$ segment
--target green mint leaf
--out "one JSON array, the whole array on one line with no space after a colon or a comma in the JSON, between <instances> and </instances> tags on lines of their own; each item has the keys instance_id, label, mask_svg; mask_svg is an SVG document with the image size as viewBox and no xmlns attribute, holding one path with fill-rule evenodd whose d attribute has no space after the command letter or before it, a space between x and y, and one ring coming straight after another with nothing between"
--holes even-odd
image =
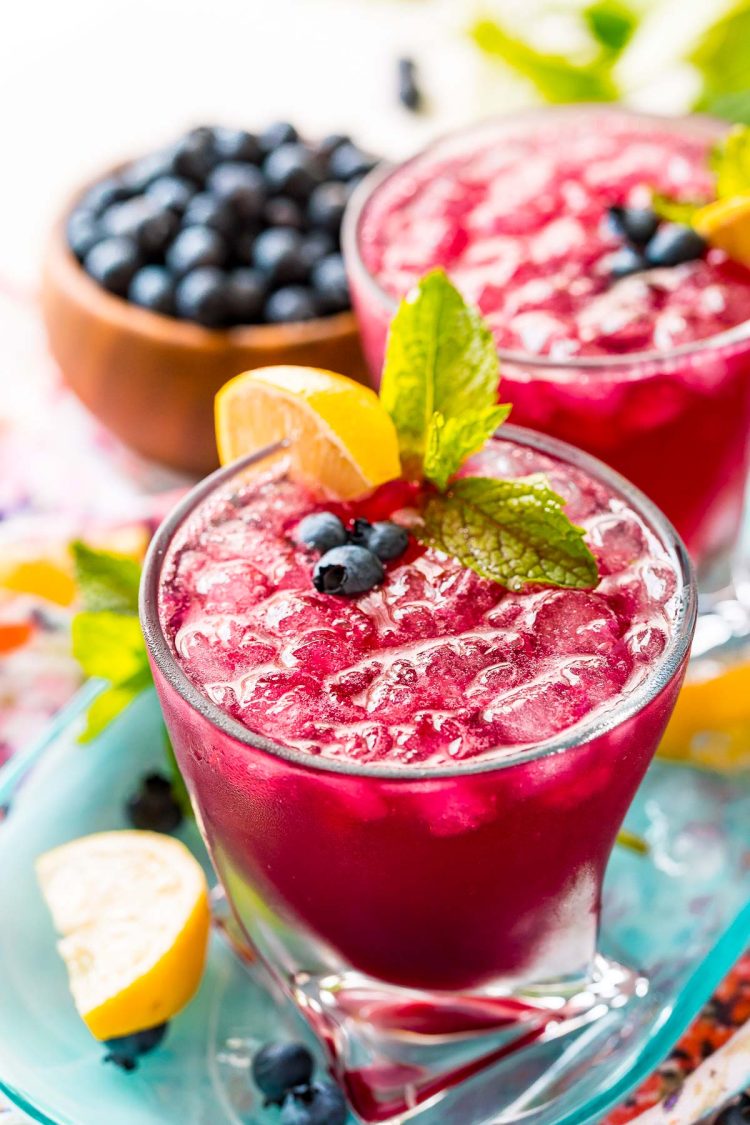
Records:
<instances>
[{"instance_id":1,"label":"green mint leaf","mask_svg":"<svg viewBox=\"0 0 750 1125\"><path fill-rule=\"evenodd\" d=\"M724 140L713 151L711 157L711 166L716 178L717 196L721 198L750 193L750 126L735 125Z\"/></svg>"},{"instance_id":2,"label":"green mint leaf","mask_svg":"<svg viewBox=\"0 0 750 1125\"><path fill-rule=\"evenodd\" d=\"M690 225L696 212L704 206L709 201L685 201L674 199L655 192L652 196L652 206L657 215L663 219L679 224Z\"/></svg>"},{"instance_id":3,"label":"green mint leaf","mask_svg":"<svg viewBox=\"0 0 750 1125\"><path fill-rule=\"evenodd\" d=\"M442 491L467 458L482 448L487 440L507 418L511 409L510 404L489 407L480 412L468 413L461 417L446 418L440 411L434 413L428 426L424 463L424 475Z\"/></svg>"},{"instance_id":4,"label":"green mint leaf","mask_svg":"<svg viewBox=\"0 0 750 1125\"><path fill-rule=\"evenodd\" d=\"M401 301L390 328L380 393L382 403L393 419L398 434L403 466L406 474L420 477L433 415L440 414L446 422L485 412L496 403L500 364L492 335L478 311L470 307L442 270L434 270L423 277L413 290Z\"/></svg>"},{"instance_id":5,"label":"green mint leaf","mask_svg":"<svg viewBox=\"0 0 750 1125\"><path fill-rule=\"evenodd\" d=\"M148 667L123 684L111 686L98 695L89 708L86 717L86 727L77 741L87 743L96 739L111 722L144 690L152 683Z\"/></svg>"},{"instance_id":6,"label":"green mint leaf","mask_svg":"<svg viewBox=\"0 0 750 1125\"><path fill-rule=\"evenodd\" d=\"M595 0L583 9L582 16L591 34L600 45L613 55L619 55L628 44L640 22L640 15L621 0Z\"/></svg>"},{"instance_id":7,"label":"green mint leaf","mask_svg":"<svg viewBox=\"0 0 750 1125\"><path fill-rule=\"evenodd\" d=\"M163 731L165 755L173 794L183 813L187 817L193 818L193 811L188 791L183 777L179 769L172 743L165 726Z\"/></svg>"},{"instance_id":8,"label":"green mint leaf","mask_svg":"<svg viewBox=\"0 0 750 1125\"><path fill-rule=\"evenodd\" d=\"M740 0L704 31L688 56L688 60L699 72L703 86L696 108L706 110L710 102L727 94L747 92L748 86L748 60L750 56L750 3L746 0Z\"/></svg>"},{"instance_id":9,"label":"green mint leaf","mask_svg":"<svg viewBox=\"0 0 750 1125\"><path fill-rule=\"evenodd\" d=\"M482 576L514 590L526 583L579 588L593 588L598 580L597 564L583 538L583 530L571 523L563 510L564 501L550 487L543 475L535 475L514 480L501 480L466 477L455 481L446 495L436 495L429 498L423 511L423 525L413 530L422 542L453 557Z\"/></svg>"},{"instance_id":10,"label":"green mint leaf","mask_svg":"<svg viewBox=\"0 0 750 1125\"><path fill-rule=\"evenodd\" d=\"M556 103L618 100L619 91L611 73L611 59L600 58L581 64L560 55L542 53L509 33L495 19L483 18L475 22L469 31L470 36L484 53L500 61L533 84L546 101Z\"/></svg>"},{"instance_id":11,"label":"green mint leaf","mask_svg":"<svg viewBox=\"0 0 750 1125\"><path fill-rule=\"evenodd\" d=\"M137 616L110 611L86 612L75 615L72 625L73 654L87 675L107 680L116 685L122 685L149 668L145 644Z\"/></svg>"},{"instance_id":12,"label":"green mint leaf","mask_svg":"<svg viewBox=\"0 0 750 1125\"><path fill-rule=\"evenodd\" d=\"M138 612L138 593L141 567L133 558L91 548L81 541L76 541L71 545L76 580L85 610L93 612L103 610L125 614Z\"/></svg>"},{"instance_id":13,"label":"green mint leaf","mask_svg":"<svg viewBox=\"0 0 750 1125\"><path fill-rule=\"evenodd\" d=\"M722 118L730 122L750 124L750 89L733 92L706 97L698 108L713 116Z\"/></svg>"}]
</instances>

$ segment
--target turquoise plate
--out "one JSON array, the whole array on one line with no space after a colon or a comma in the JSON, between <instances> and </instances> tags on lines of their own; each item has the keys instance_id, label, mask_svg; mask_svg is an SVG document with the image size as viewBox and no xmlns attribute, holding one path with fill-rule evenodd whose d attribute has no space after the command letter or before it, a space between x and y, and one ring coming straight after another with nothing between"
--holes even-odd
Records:
<instances>
[{"instance_id":1,"label":"turquoise plate","mask_svg":"<svg viewBox=\"0 0 750 1125\"><path fill-rule=\"evenodd\" d=\"M248 1077L248 1060L259 1043L272 1038L311 1038L296 1012L272 988L262 969L239 959L219 929L212 936L207 972L196 999L173 1021L164 1043L130 1075L103 1061L101 1047L90 1037L74 1009L48 915L34 878L34 858L49 848L83 834L125 826L122 804L139 774L163 764L161 717L152 691L143 695L93 744L76 743L81 714L95 687L90 687L60 717L44 742L0 772L0 805L10 806L0 837L0 1088L35 1120L66 1125L272 1125L279 1112L263 1109ZM492 1113L492 1072L439 1106L425 1107L415 1120L433 1125L523 1121L533 1125L583 1125L597 1121L657 1065L750 941L749 782L658 762L651 768L628 819L628 828L647 838L652 848L647 858L617 849L608 874L602 951L645 972L651 982L648 1001L634 1011L613 1012L570 1045L562 1081L551 1072L543 1090L522 1091L510 1109ZM183 837L205 864L203 846L192 826Z\"/></svg>"}]
</instances>

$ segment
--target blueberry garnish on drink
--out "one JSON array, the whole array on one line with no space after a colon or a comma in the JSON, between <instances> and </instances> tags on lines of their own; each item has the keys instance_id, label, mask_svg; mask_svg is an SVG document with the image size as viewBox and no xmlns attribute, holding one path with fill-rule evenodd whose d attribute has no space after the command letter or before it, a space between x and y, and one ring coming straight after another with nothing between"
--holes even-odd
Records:
<instances>
[{"instance_id":1,"label":"blueberry garnish on drink","mask_svg":"<svg viewBox=\"0 0 750 1125\"><path fill-rule=\"evenodd\" d=\"M257 135L244 130L215 127L194 128L169 148L140 159L89 189L69 217L66 226L67 243L86 271L103 289L149 311L190 321L211 329L266 323L279 324L305 321L349 310L351 303L339 242L343 211L353 186L376 162L344 135L332 135L315 144L303 140L292 125L281 122ZM249 267L256 271L251 278L236 273Z\"/></svg>"}]
</instances>

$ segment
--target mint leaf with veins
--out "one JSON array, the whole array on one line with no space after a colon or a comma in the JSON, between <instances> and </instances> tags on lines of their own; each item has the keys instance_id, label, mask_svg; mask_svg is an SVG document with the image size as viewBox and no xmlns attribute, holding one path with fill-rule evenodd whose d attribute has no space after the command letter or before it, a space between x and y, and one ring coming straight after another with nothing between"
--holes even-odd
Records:
<instances>
[{"instance_id":1,"label":"mint leaf with veins","mask_svg":"<svg viewBox=\"0 0 750 1125\"><path fill-rule=\"evenodd\" d=\"M456 426L471 428L474 419L487 416L487 411L496 406L499 377L499 362L492 334L478 311L469 306L443 270L434 270L424 276L400 304L391 324L380 391L381 402L393 419L397 431L405 474L417 479L422 476L428 443L432 442L431 471L441 478L446 477L438 461L434 436L429 438L430 428L435 429L434 415L440 415L455 437L450 442L451 458L457 457ZM463 442L464 457L474 450Z\"/></svg>"},{"instance_id":2,"label":"mint leaf with veins","mask_svg":"<svg viewBox=\"0 0 750 1125\"><path fill-rule=\"evenodd\" d=\"M107 611L124 614L138 614L138 595L141 569L139 563L133 558L91 548L82 541L74 541L71 546L76 582L83 606L88 611Z\"/></svg>"},{"instance_id":3,"label":"mint leaf with veins","mask_svg":"<svg viewBox=\"0 0 750 1125\"><path fill-rule=\"evenodd\" d=\"M468 413L459 418L453 417L447 418L440 412L434 413L428 426L424 463L424 475L442 491L446 489L449 479L454 475L469 456L482 448L488 439L507 418L511 409L510 404L489 407L481 412Z\"/></svg>"},{"instance_id":4,"label":"mint leaf with veins","mask_svg":"<svg viewBox=\"0 0 750 1125\"><path fill-rule=\"evenodd\" d=\"M596 561L583 538L583 529L572 524L564 512L564 500L554 492L543 475L507 480L467 477L456 480L445 495L436 494L429 497L422 512L422 524L412 530L420 541L455 558L481 576L517 590L526 583L586 589L594 587L599 579Z\"/></svg>"}]
</instances>

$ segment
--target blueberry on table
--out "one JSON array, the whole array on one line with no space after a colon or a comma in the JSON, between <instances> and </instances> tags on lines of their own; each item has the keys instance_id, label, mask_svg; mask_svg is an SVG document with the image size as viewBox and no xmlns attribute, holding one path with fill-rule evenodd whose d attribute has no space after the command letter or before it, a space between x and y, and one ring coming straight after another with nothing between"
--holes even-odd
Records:
<instances>
[{"instance_id":1,"label":"blueberry on table","mask_svg":"<svg viewBox=\"0 0 750 1125\"><path fill-rule=\"evenodd\" d=\"M329 169L333 178L340 180L349 180L354 177L361 176L370 171L374 166L376 162L374 158L364 153L351 142L340 145L331 155L329 162Z\"/></svg>"},{"instance_id":2,"label":"blueberry on table","mask_svg":"<svg viewBox=\"0 0 750 1125\"><path fill-rule=\"evenodd\" d=\"M223 265L227 258L227 244L219 233L211 228L198 226L184 227L166 252L166 266L177 276L181 276L200 267L214 267Z\"/></svg>"},{"instance_id":3,"label":"blueberry on table","mask_svg":"<svg viewBox=\"0 0 750 1125\"><path fill-rule=\"evenodd\" d=\"M124 201L131 193L118 177L109 177L92 186L86 193L79 203L79 208L99 214L113 204Z\"/></svg>"},{"instance_id":4,"label":"blueberry on table","mask_svg":"<svg viewBox=\"0 0 750 1125\"><path fill-rule=\"evenodd\" d=\"M266 1044L256 1052L252 1061L251 1071L253 1080L268 1102L280 1104L286 1095L292 1088L309 1084L312 1077L314 1066L313 1056L305 1044L298 1042L275 1042Z\"/></svg>"},{"instance_id":5,"label":"blueberry on table","mask_svg":"<svg viewBox=\"0 0 750 1125\"><path fill-rule=\"evenodd\" d=\"M183 177L170 175L157 178L147 188L145 193L146 197L153 199L160 208L169 209L182 215L195 192L195 186L191 181Z\"/></svg>"},{"instance_id":6,"label":"blueberry on table","mask_svg":"<svg viewBox=\"0 0 750 1125\"><path fill-rule=\"evenodd\" d=\"M206 186L214 195L230 204L242 219L255 219L261 215L266 199L266 186L262 171L253 165L236 162L224 162L216 166L208 177Z\"/></svg>"},{"instance_id":7,"label":"blueberry on table","mask_svg":"<svg viewBox=\"0 0 750 1125\"><path fill-rule=\"evenodd\" d=\"M332 549L346 544L348 537L343 523L335 514L328 512L317 512L304 517L296 528L295 536L297 540L312 549L324 554Z\"/></svg>"},{"instance_id":8,"label":"blueberry on table","mask_svg":"<svg viewBox=\"0 0 750 1125\"><path fill-rule=\"evenodd\" d=\"M84 268L88 274L108 291L119 296L125 296L133 276L141 263L141 258L136 244L132 239L124 237L108 237L93 246L84 259Z\"/></svg>"},{"instance_id":9,"label":"blueberry on table","mask_svg":"<svg viewBox=\"0 0 750 1125\"><path fill-rule=\"evenodd\" d=\"M328 181L317 186L310 195L308 206L308 218L311 225L337 235L340 229L344 210L347 202L347 191L345 185L336 181Z\"/></svg>"},{"instance_id":10,"label":"blueberry on table","mask_svg":"<svg viewBox=\"0 0 750 1125\"><path fill-rule=\"evenodd\" d=\"M218 127L214 131L215 150L220 161L237 161L255 164L259 164L264 156L258 137L251 133L241 129Z\"/></svg>"},{"instance_id":11,"label":"blueberry on table","mask_svg":"<svg viewBox=\"0 0 750 1125\"><path fill-rule=\"evenodd\" d=\"M277 196L268 199L265 205L262 217L264 223L271 227L287 227L302 231L305 226L305 218L299 204L293 199L282 196Z\"/></svg>"},{"instance_id":12,"label":"blueberry on table","mask_svg":"<svg viewBox=\"0 0 750 1125\"><path fill-rule=\"evenodd\" d=\"M380 559L368 549L360 545L348 544L328 551L316 564L313 574L313 583L317 592L345 596L350 596L370 591L384 580L385 573Z\"/></svg>"},{"instance_id":13,"label":"blueberry on table","mask_svg":"<svg viewBox=\"0 0 750 1125\"><path fill-rule=\"evenodd\" d=\"M99 225L95 216L92 212L78 209L71 214L66 225L66 235L69 247L79 260L83 260L101 236Z\"/></svg>"},{"instance_id":14,"label":"blueberry on table","mask_svg":"<svg viewBox=\"0 0 750 1125\"><path fill-rule=\"evenodd\" d=\"M660 221L655 212L649 208L611 206L608 212L608 220L615 233L637 247L644 247L656 233Z\"/></svg>"},{"instance_id":15,"label":"blueberry on table","mask_svg":"<svg viewBox=\"0 0 750 1125\"><path fill-rule=\"evenodd\" d=\"M313 268L311 272L311 282L316 295L319 307L323 312L330 313L340 312L350 307L350 297L346 272L343 259L340 254L332 254L320 260Z\"/></svg>"},{"instance_id":16,"label":"blueberry on table","mask_svg":"<svg viewBox=\"0 0 750 1125\"><path fill-rule=\"evenodd\" d=\"M183 815L180 806L175 798L171 782L161 774L154 772L143 777L137 791L126 801L126 816L134 828L167 833L174 831L182 823Z\"/></svg>"},{"instance_id":17,"label":"blueberry on table","mask_svg":"<svg viewBox=\"0 0 750 1125\"><path fill-rule=\"evenodd\" d=\"M307 199L315 186L324 180L324 172L320 161L310 147L299 142L281 145L268 155L262 168L269 188L272 192L281 193L302 200Z\"/></svg>"},{"instance_id":18,"label":"blueberry on table","mask_svg":"<svg viewBox=\"0 0 750 1125\"><path fill-rule=\"evenodd\" d=\"M227 321L229 310L227 287L227 275L220 269L213 267L200 267L188 273L177 285L175 300L177 314L183 319L190 320L204 327L215 328L223 326Z\"/></svg>"},{"instance_id":19,"label":"blueberry on table","mask_svg":"<svg viewBox=\"0 0 750 1125\"><path fill-rule=\"evenodd\" d=\"M287 122L276 122L267 127L260 135L258 139L262 151L267 154L284 144L296 142L299 138L298 133L294 126Z\"/></svg>"},{"instance_id":20,"label":"blueberry on table","mask_svg":"<svg viewBox=\"0 0 750 1125\"><path fill-rule=\"evenodd\" d=\"M229 320L236 324L249 324L257 322L261 317L266 297L265 281L259 272L250 268L238 268L228 274L226 292Z\"/></svg>"},{"instance_id":21,"label":"blueberry on table","mask_svg":"<svg viewBox=\"0 0 750 1125\"><path fill-rule=\"evenodd\" d=\"M416 64L413 59L406 57L398 59L397 63L398 93L398 99L404 107L414 112L420 111L423 104L423 97L418 81Z\"/></svg>"},{"instance_id":22,"label":"blueberry on table","mask_svg":"<svg viewBox=\"0 0 750 1125\"><path fill-rule=\"evenodd\" d=\"M700 258L706 250L706 242L691 226L675 223L663 223L645 247L645 256L648 264L655 267L662 266L672 266Z\"/></svg>"},{"instance_id":23,"label":"blueberry on table","mask_svg":"<svg viewBox=\"0 0 750 1125\"><path fill-rule=\"evenodd\" d=\"M157 1026L127 1035L106 1040L104 1045L109 1049L104 1061L111 1062L127 1071L132 1071L136 1069L139 1058L155 1049L163 1040L168 1028L168 1022Z\"/></svg>"},{"instance_id":24,"label":"blueberry on table","mask_svg":"<svg viewBox=\"0 0 750 1125\"><path fill-rule=\"evenodd\" d=\"M266 320L270 323L289 323L306 321L314 319L320 314L312 292L304 286L298 285L289 285L280 288L272 293L265 305L264 314Z\"/></svg>"},{"instance_id":25,"label":"blueberry on table","mask_svg":"<svg viewBox=\"0 0 750 1125\"><path fill-rule=\"evenodd\" d=\"M229 202L207 192L199 192L192 196L186 207L183 217L183 223L184 227L195 226L207 226L226 236L230 236L235 231L238 221L236 213Z\"/></svg>"},{"instance_id":26,"label":"blueberry on table","mask_svg":"<svg viewBox=\"0 0 750 1125\"><path fill-rule=\"evenodd\" d=\"M173 314L175 306L175 290L174 281L169 271L165 267L157 265L147 265L136 272L130 284L127 296L131 302L142 307L158 313L169 315Z\"/></svg>"},{"instance_id":27,"label":"blueberry on table","mask_svg":"<svg viewBox=\"0 0 750 1125\"><path fill-rule=\"evenodd\" d=\"M632 246L624 246L609 258L609 267L611 275L616 279L620 279L647 268L647 263L644 255Z\"/></svg>"},{"instance_id":28,"label":"blueberry on table","mask_svg":"<svg viewBox=\"0 0 750 1125\"><path fill-rule=\"evenodd\" d=\"M306 1088L288 1092L283 1102L280 1117L281 1125L345 1125L348 1114L346 1101L342 1090L331 1081L315 1082Z\"/></svg>"},{"instance_id":29,"label":"blueberry on table","mask_svg":"<svg viewBox=\"0 0 750 1125\"><path fill-rule=\"evenodd\" d=\"M180 175L185 176L197 183L202 184L216 162L216 154L214 132L210 127L202 126L192 130L181 138L175 146L173 156L173 169Z\"/></svg>"},{"instance_id":30,"label":"blueberry on table","mask_svg":"<svg viewBox=\"0 0 750 1125\"><path fill-rule=\"evenodd\" d=\"M302 238L298 232L290 228L279 227L265 230L254 239L252 264L259 269L272 285L276 285L305 280L308 271L307 265L301 254Z\"/></svg>"}]
</instances>

